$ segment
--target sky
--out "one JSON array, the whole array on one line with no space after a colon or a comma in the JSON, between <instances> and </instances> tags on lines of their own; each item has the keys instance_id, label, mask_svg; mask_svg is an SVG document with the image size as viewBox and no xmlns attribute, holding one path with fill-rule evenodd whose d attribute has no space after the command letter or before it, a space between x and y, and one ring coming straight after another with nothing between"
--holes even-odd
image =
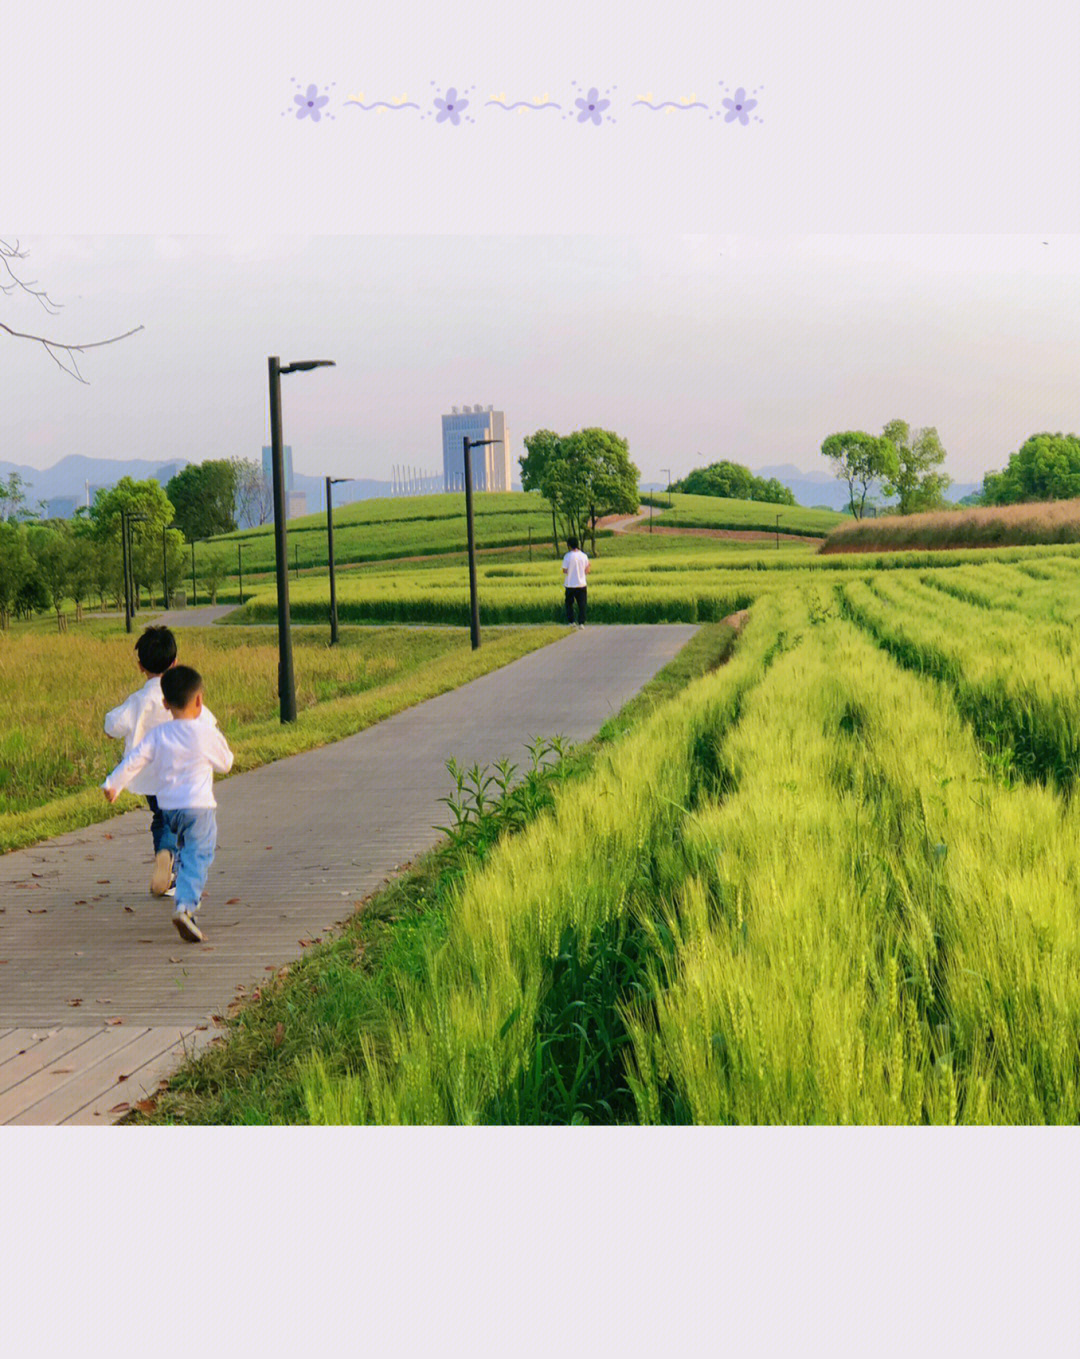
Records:
<instances>
[{"instance_id":1,"label":"sky","mask_svg":"<svg viewBox=\"0 0 1080 1359\"><path fill-rule=\"evenodd\" d=\"M300 473L389 479L394 463L441 471L440 415L466 402L506 410L515 465L525 434L544 426L562 433L596 424L625 436L645 481L676 477L714 458L826 471L819 446L830 433L851 428L878 432L892 418L937 427L955 481L979 481L1036 431L1080 430L1080 236L1046 235L654 235L642 236L22 237L20 273L63 305L55 317L26 295L0 296L0 319L17 329L79 344L143 326L143 332L80 359L86 386L61 373L41 347L0 333L0 459L44 469L68 454L115 458L257 457L268 436L266 359L333 358L337 368L283 378L283 427Z\"/></svg>"}]
</instances>

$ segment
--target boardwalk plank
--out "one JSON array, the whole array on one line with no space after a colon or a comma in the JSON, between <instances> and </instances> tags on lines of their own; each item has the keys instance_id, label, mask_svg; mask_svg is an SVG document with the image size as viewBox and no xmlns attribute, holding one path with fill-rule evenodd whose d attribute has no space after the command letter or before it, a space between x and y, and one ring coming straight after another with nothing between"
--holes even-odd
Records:
<instances>
[{"instance_id":1,"label":"boardwalk plank","mask_svg":"<svg viewBox=\"0 0 1080 1359\"><path fill-rule=\"evenodd\" d=\"M49 1097L60 1097L60 1107L64 1107L69 1087L85 1075L92 1085L102 1079L97 1070L100 1063L119 1054L147 1030L116 1027L97 1030L90 1039L71 1052L57 1058L29 1077L0 1095L0 1123L48 1122L53 1120L30 1116L43 1100L49 1104ZM67 1113L78 1107L86 1099L65 1105ZM97 1084L94 1093L102 1088Z\"/></svg>"},{"instance_id":2,"label":"boardwalk plank","mask_svg":"<svg viewBox=\"0 0 1080 1359\"><path fill-rule=\"evenodd\" d=\"M160 1081L168 1077L190 1056L197 1055L219 1035L212 1031L179 1030L174 1026L164 1026L147 1032L130 1051L124 1072L129 1078L119 1085L115 1082L75 1111L57 1120L67 1126L102 1126L116 1121L128 1111L111 1112L121 1104L132 1106L139 1100L154 1095ZM140 1062L134 1069L130 1069L133 1060Z\"/></svg>"},{"instance_id":3,"label":"boardwalk plank","mask_svg":"<svg viewBox=\"0 0 1080 1359\"><path fill-rule=\"evenodd\" d=\"M83 1026L75 1028L61 1028L22 1054L13 1058L0 1067L0 1094L5 1093L56 1059L73 1051L86 1042L98 1031L96 1027Z\"/></svg>"}]
</instances>

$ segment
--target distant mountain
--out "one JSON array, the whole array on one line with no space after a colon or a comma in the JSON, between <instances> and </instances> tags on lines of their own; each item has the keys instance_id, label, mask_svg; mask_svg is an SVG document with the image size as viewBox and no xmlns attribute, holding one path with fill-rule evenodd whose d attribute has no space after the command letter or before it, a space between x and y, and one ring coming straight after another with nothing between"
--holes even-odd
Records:
<instances>
[{"instance_id":1,"label":"distant mountain","mask_svg":"<svg viewBox=\"0 0 1080 1359\"><path fill-rule=\"evenodd\" d=\"M155 479L164 487L189 461L184 459L165 462L146 459L118 460L91 458L81 455L69 455L47 469L42 470L0 459L0 478L5 479L14 471L21 479L28 509L36 509L39 501L46 502L49 517L68 518L87 502L87 482L91 503L97 490L113 486L127 475L137 480ZM357 500L391 495L392 482L367 479L339 483L334 490L334 505L350 503ZM325 477L295 474L294 489L306 493L308 513L325 510Z\"/></svg>"}]
</instances>

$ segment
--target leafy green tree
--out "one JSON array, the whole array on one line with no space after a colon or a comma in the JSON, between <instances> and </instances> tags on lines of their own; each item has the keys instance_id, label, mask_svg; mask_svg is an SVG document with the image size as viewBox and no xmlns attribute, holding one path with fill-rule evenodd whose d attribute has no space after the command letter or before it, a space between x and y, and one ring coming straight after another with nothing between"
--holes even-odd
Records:
<instances>
[{"instance_id":1,"label":"leafy green tree","mask_svg":"<svg viewBox=\"0 0 1080 1359\"><path fill-rule=\"evenodd\" d=\"M1040 433L1029 437L1019 450L1010 455L1008 464L1004 471L987 473L983 481L982 503L992 505L1074 498L1080 496L1080 438L1074 434Z\"/></svg>"},{"instance_id":2,"label":"leafy green tree","mask_svg":"<svg viewBox=\"0 0 1080 1359\"><path fill-rule=\"evenodd\" d=\"M630 460L627 442L614 433L591 426L545 445L539 488L552 506L553 516L564 528L564 537L574 536L581 542L590 533L592 550L595 555L595 526L598 518L610 513L635 513L639 506L638 483L640 472Z\"/></svg>"},{"instance_id":3,"label":"leafy green tree","mask_svg":"<svg viewBox=\"0 0 1080 1359\"><path fill-rule=\"evenodd\" d=\"M73 543L70 533L54 527L43 527L33 532L30 538L30 550L36 562L39 574L58 617L63 611L63 602L70 592L72 570L74 558Z\"/></svg>"},{"instance_id":4,"label":"leafy green tree","mask_svg":"<svg viewBox=\"0 0 1080 1359\"><path fill-rule=\"evenodd\" d=\"M545 471L550 458L558 455L560 439L556 433L547 429L541 429L523 439L527 453L519 459L523 491L537 491L543 494L543 480ZM551 502L553 544L556 556L558 556L558 532L554 502Z\"/></svg>"},{"instance_id":5,"label":"leafy green tree","mask_svg":"<svg viewBox=\"0 0 1080 1359\"><path fill-rule=\"evenodd\" d=\"M951 484L951 478L936 470L944 461L946 454L934 427L926 427L912 431L904 420L892 420L885 426L882 437L892 446L896 457L896 472L888 478L884 488L887 495L899 497L898 512L903 515L942 507L945 491Z\"/></svg>"},{"instance_id":6,"label":"leafy green tree","mask_svg":"<svg viewBox=\"0 0 1080 1359\"><path fill-rule=\"evenodd\" d=\"M27 547L26 530L14 522L7 523L0 519L0 629L6 630L20 590L26 579L34 573L34 566Z\"/></svg>"},{"instance_id":7,"label":"leafy green tree","mask_svg":"<svg viewBox=\"0 0 1080 1359\"><path fill-rule=\"evenodd\" d=\"M792 505L797 503L792 492L775 478L765 479L757 477L745 466L726 460L722 460L694 470L672 485L672 490L690 494Z\"/></svg>"},{"instance_id":8,"label":"leafy green tree","mask_svg":"<svg viewBox=\"0 0 1080 1359\"><path fill-rule=\"evenodd\" d=\"M133 532L137 529L151 536L155 534L159 537L162 529L174 521L174 508L160 484L154 479L138 480L125 476L113 487L97 491L89 514L98 540L111 540L120 545L121 510L146 516L144 523L132 525Z\"/></svg>"},{"instance_id":9,"label":"leafy green tree","mask_svg":"<svg viewBox=\"0 0 1080 1359\"><path fill-rule=\"evenodd\" d=\"M175 522L190 543L236 530L235 512L237 489L237 470L235 464L226 460L209 460L199 464L189 464L168 482L165 492L175 508Z\"/></svg>"},{"instance_id":10,"label":"leafy green tree","mask_svg":"<svg viewBox=\"0 0 1080 1359\"><path fill-rule=\"evenodd\" d=\"M216 604L218 590L223 580L228 573L229 566L223 553L219 550L205 550L200 554L199 569L199 575L212 604Z\"/></svg>"},{"instance_id":11,"label":"leafy green tree","mask_svg":"<svg viewBox=\"0 0 1080 1359\"><path fill-rule=\"evenodd\" d=\"M887 439L878 438L863 431L849 431L831 435L822 443L822 455L834 462L836 477L848 485L850 510L855 518L863 517L870 488L875 484L887 481L898 474L897 454Z\"/></svg>"}]
</instances>

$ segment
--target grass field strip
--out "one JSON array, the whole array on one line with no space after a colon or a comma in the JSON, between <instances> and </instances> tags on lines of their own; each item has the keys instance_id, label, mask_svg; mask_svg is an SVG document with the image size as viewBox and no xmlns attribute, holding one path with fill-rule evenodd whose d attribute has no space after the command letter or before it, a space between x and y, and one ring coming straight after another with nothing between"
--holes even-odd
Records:
<instances>
[{"instance_id":1,"label":"grass field strip","mask_svg":"<svg viewBox=\"0 0 1080 1359\"><path fill-rule=\"evenodd\" d=\"M748 698L729 747L738 790L695 821L688 840L703 868L685 884L667 920L678 947L652 989L652 1004L629 1007L638 1116L649 1122L1075 1122L1080 1110L1080 933L1075 816L1050 789L1025 784L1008 790L992 778L946 690L902 671L846 621L828 618L778 661Z\"/></svg>"},{"instance_id":2,"label":"grass field strip","mask_svg":"<svg viewBox=\"0 0 1080 1359\"><path fill-rule=\"evenodd\" d=\"M550 998L560 958L569 965L571 986L596 982L590 950L631 926L634 901L653 892L678 839L680 826L704 780L713 780L723 734L738 721L743 699L788 640L778 605L766 600L729 665L691 685L603 756L597 770L520 835L496 849L487 865L470 873L448 918L446 943L428 956L419 976L403 978L397 1008L379 1027L379 1038L364 1040L364 1069L347 1077L330 1073L315 1059L304 1078L308 1115L313 1122L444 1123L571 1121L564 1104L574 1084L590 1081L589 1024L609 1022L610 1008L590 1014L585 993L565 1000L586 1041L570 1070L560 1065L566 1043L551 1044L541 1011Z\"/></svg>"},{"instance_id":3,"label":"grass field strip","mask_svg":"<svg viewBox=\"0 0 1080 1359\"><path fill-rule=\"evenodd\" d=\"M969 721L990 759L999 763L1002 772L1037 781L1053 780L1064 791L1071 791L1080 765L1080 703L1076 683L1079 644L1073 627L1036 616L1036 606L1004 608L997 613L955 598L910 577L889 576L876 576L872 582L845 581L838 590L845 612L902 665L945 682L962 716Z\"/></svg>"}]
</instances>

